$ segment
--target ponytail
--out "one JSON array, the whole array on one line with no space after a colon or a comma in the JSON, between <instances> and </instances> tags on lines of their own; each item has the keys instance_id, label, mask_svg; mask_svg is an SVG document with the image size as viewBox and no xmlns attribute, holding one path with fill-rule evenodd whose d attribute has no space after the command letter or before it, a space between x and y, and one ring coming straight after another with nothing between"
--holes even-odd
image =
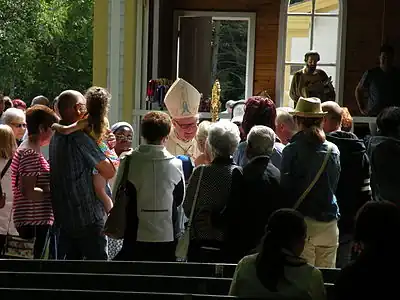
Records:
<instances>
[{"instance_id":1,"label":"ponytail","mask_svg":"<svg viewBox=\"0 0 400 300\"><path fill-rule=\"evenodd\" d=\"M291 251L294 244L304 239L307 231L303 216L298 212L292 209L281 209L276 211L270 216L266 230L266 233L259 247L259 253L256 258L255 264L257 277L265 288L272 292L277 292L278 283L285 279L285 266L299 266L305 264L305 261L300 264L294 264L288 261L288 257L284 250Z\"/></svg>"},{"instance_id":2,"label":"ponytail","mask_svg":"<svg viewBox=\"0 0 400 300\"><path fill-rule=\"evenodd\" d=\"M282 252L282 246L276 233L271 232L267 232L263 240L263 245L259 254L256 259L256 273L258 278L265 288L266 288L272 292L276 292L278 283L284 276L285 256Z\"/></svg>"},{"instance_id":3,"label":"ponytail","mask_svg":"<svg viewBox=\"0 0 400 300\"><path fill-rule=\"evenodd\" d=\"M325 142L326 138L324 131L319 127L314 125L304 130L304 132L305 134L311 142L318 144L321 144Z\"/></svg>"},{"instance_id":4,"label":"ponytail","mask_svg":"<svg viewBox=\"0 0 400 300\"><path fill-rule=\"evenodd\" d=\"M311 143L320 144L324 143L326 139L326 137L324 132L322 128L322 124L323 118L308 118L296 116L296 119L298 123L303 125L304 129L304 133L305 135Z\"/></svg>"}]
</instances>

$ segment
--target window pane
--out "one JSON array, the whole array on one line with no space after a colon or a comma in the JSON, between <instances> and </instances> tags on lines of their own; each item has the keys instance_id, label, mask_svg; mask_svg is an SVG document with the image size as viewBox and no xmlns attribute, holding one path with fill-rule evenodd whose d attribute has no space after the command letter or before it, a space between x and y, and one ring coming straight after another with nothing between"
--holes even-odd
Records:
<instances>
[{"instance_id":1,"label":"window pane","mask_svg":"<svg viewBox=\"0 0 400 300\"><path fill-rule=\"evenodd\" d=\"M331 0L332 1L320 0L316 0L315 7L315 13L335 14L339 14L339 1L335 1Z\"/></svg>"},{"instance_id":2,"label":"window pane","mask_svg":"<svg viewBox=\"0 0 400 300\"><path fill-rule=\"evenodd\" d=\"M295 72L302 68L303 67L291 65L285 65L284 80L284 85L283 102L283 106L288 106L293 107L295 103L291 100L289 95L290 87L293 76ZM321 66L320 68L324 70L327 73L328 77L331 77L335 91L337 90L336 81L336 66L332 67Z\"/></svg>"},{"instance_id":3,"label":"window pane","mask_svg":"<svg viewBox=\"0 0 400 300\"><path fill-rule=\"evenodd\" d=\"M311 17L305 16L288 16L287 30L286 41L286 61L291 62L303 62L305 53L310 50L310 39Z\"/></svg>"},{"instance_id":4,"label":"window pane","mask_svg":"<svg viewBox=\"0 0 400 300\"><path fill-rule=\"evenodd\" d=\"M314 18L314 29L313 50L319 51L321 58L320 63L336 63L338 42L338 35L339 17L327 17L319 16Z\"/></svg>"},{"instance_id":5,"label":"window pane","mask_svg":"<svg viewBox=\"0 0 400 300\"><path fill-rule=\"evenodd\" d=\"M312 1L310 0L290 0L289 2L288 13L311 13L312 9Z\"/></svg>"},{"instance_id":6,"label":"window pane","mask_svg":"<svg viewBox=\"0 0 400 300\"><path fill-rule=\"evenodd\" d=\"M284 85L283 102L283 106L288 106L292 107L294 106L294 102L290 99L289 95L290 87L293 76L295 72L302 68L301 66L287 65L285 65L284 80Z\"/></svg>"}]
</instances>

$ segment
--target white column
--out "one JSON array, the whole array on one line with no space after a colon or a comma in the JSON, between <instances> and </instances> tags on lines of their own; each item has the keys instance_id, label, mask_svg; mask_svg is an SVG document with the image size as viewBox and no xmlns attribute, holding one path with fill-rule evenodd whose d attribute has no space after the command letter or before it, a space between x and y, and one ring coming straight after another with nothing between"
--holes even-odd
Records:
<instances>
[{"instance_id":1,"label":"white column","mask_svg":"<svg viewBox=\"0 0 400 300\"><path fill-rule=\"evenodd\" d=\"M110 18L109 23L110 29L109 33L110 33L109 41L110 45L109 59L108 78L109 78L108 83L109 84L108 88L113 96L110 107L109 116L109 120L110 124L114 124L115 122L119 121L120 117L120 108L122 104L122 99L120 99L120 64L121 42L121 6L123 6L123 0L110 0Z\"/></svg>"}]
</instances>

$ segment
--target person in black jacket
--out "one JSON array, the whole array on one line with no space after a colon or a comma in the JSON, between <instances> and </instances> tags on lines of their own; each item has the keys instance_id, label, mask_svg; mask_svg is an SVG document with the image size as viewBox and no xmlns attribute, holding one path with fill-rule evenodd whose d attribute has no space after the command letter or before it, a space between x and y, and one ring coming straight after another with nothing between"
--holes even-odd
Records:
<instances>
[{"instance_id":1,"label":"person in black jacket","mask_svg":"<svg viewBox=\"0 0 400 300\"><path fill-rule=\"evenodd\" d=\"M246 155L250 162L243 168L242 184L234 186L232 190L231 205L232 210L230 210L231 222L229 229L233 244L231 248L235 253L237 261L257 247L264 234L264 230L269 217L276 209L280 208L279 204L279 200L281 196L280 183L280 171L271 163L270 159L273 149L276 136L273 130L266 126L254 126L250 131L247 137L247 142Z\"/></svg>"},{"instance_id":2,"label":"person in black jacket","mask_svg":"<svg viewBox=\"0 0 400 300\"><path fill-rule=\"evenodd\" d=\"M337 256L337 267L341 268L348 264L350 260L353 241L353 232L355 215L360 207L365 203L371 199L370 176L370 166L364 142L351 132L346 132L341 130L342 114L342 108L335 102L329 102L322 103L322 110L327 112L324 122L324 130L327 135L327 140L337 145L340 152L340 156L341 172L337 189L336 194L337 199L341 216L338 224L339 230L339 246Z\"/></svg>"},{"instance_id":3,"label":"person in black jacket","mask_svg":"<svg viewBox=\"0 0 400 300\"><path fill-rule=\"evenodd\" d=\"M369 299L396 299L398 296L398 287L399 277L397 272L400 267L400 261L399 257L400 249L400 241L399 237L400 227L400 212L399 207L388 201L370 201L361 208L357 215L355 230L355 240L360 244L361 252L358 258L346 267L342 269L335 283L334 289L335 293L333 299L340 300Z\"/></svg>"}]
</instances>

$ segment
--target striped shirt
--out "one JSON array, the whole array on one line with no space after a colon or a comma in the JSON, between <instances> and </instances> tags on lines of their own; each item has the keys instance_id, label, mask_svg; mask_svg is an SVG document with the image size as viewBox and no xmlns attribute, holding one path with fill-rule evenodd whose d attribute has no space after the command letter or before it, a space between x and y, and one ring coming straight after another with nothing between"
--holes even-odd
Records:
<instances>
[{"instance_id":1,"label":"striped shirt","mask_svg":"<svg viewBox=\"0 0 400 300\"><path fill-rule=\"evenodd\" d=\"M13 202L13 208L14 212L13 216L14 220L14 225L17 227L24 225L52 225L54 220L51 198L50 192L44 192L44 198L41 200L34 200L26 198L21 191L21 177L36 177L36 187L41 188L48 191L50 184L50 167L47 161L41 153L38 153L32 149L18 149L14 155L11 167L12 173L12 187L14 199Z\"/></svg>"}]
</instances>

